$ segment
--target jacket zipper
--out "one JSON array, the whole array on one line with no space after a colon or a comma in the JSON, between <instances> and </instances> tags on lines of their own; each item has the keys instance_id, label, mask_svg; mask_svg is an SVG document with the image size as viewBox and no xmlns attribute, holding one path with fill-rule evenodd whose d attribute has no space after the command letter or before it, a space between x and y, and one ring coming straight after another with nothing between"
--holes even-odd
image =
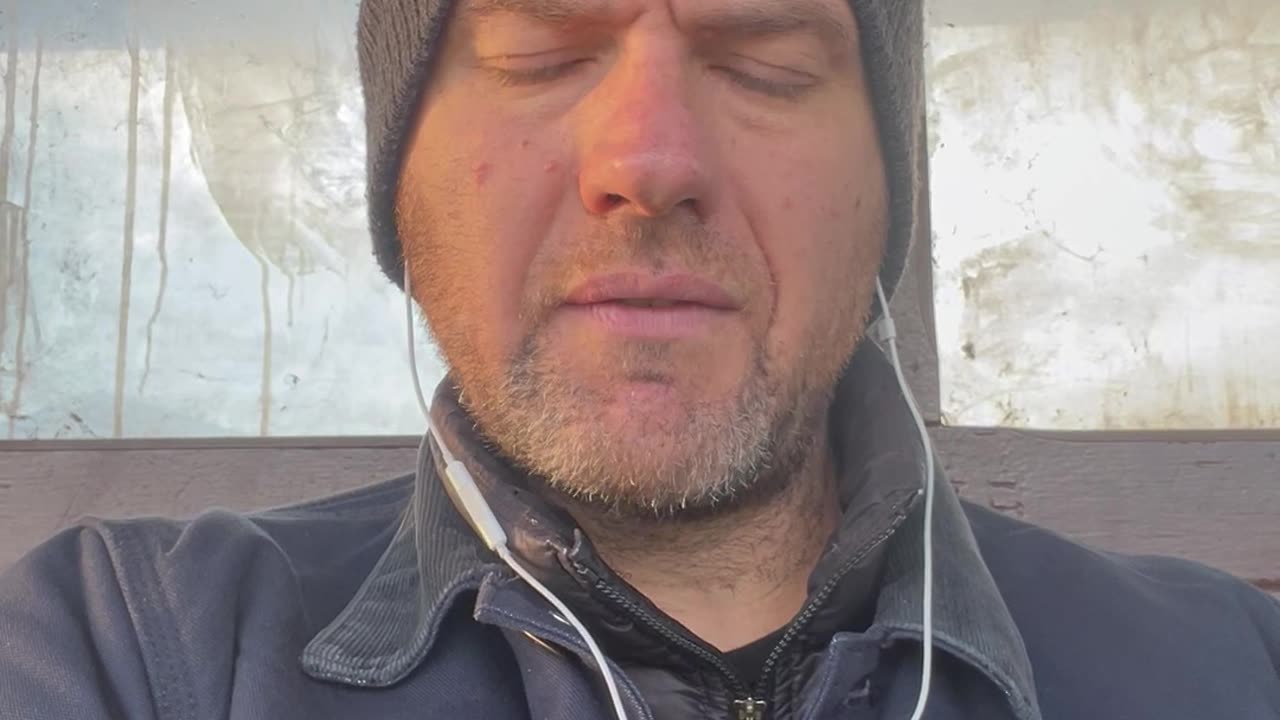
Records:
<instances>
[{"instance_id":1,"label":"jacket zipper","mask_svg":"<svg viewBox=\"0 0 1280 720\"><path fill-rule=\"evenodd\" d=\"M726 663L720 653L683 633L662 618L650 612L627 597L602 579L594 579L593 588L621 610L650 629L672 645L701 660L724 676L731 690L737 698L750 698L747 686ZM580 572L586 572L585 568L580 567Z\"/></svg>"},{"instance_id":2,"label":"jacket zipper","mask_svg":"<svg viewBox=\"0 0 1280 720\"><path fill-rule=\"evenodd\" d=\"M888 527L842 565L836 571L804 607L801 612L793 621L765 660L759 681L755 687L755 697L768 699L773 697L777 682L777 666L784 654L808 626L833 593L842 579L873 550L889 538L905 520L920 493L916 493L907 503L903 510L896 515ZM760 719L766 717L768 709L766 705L761 710ZM751 720L755 720L755 716L746 716ZM747 720L741 716L737 720Z\"/></svg>"},{"instance_id":3,"label":"jacket zipper","mask_svg":"<svg viewBox=\"0 0 1280 720\"><path fill-rule=\"evenodd\" d=\"M759 682L750 689L725 662L721 653L682 632L667 621L645 609L579 563L574 563L575 570L592 580L592 588L617 608L647 627L672 645L709 665L723 676L735 697L731 706L732 720L766 720L769 712L769 701L776 688L777 665L785 653L813 619L845 576L874 549L886 540L905 520L919 495L915 493L887 528L841 566L802 609L801 613L794 619L765 660Z\"/></svg>"}]
</instances>

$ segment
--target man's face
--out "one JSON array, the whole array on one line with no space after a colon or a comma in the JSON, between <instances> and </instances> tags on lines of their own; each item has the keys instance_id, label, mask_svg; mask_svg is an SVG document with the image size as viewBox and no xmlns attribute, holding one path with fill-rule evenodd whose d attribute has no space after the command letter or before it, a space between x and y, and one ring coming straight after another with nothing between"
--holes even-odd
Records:
<instances>
[{"instance_id":1,"label":"man's face","mask_svg":"<svg viewBox=\"0 0 1280 720\"><path fill-rule=\"evenodd\" d=\"M808 457L838 375L864 330L886 232L886 187L876 131L861 66L855 21L845 0L462 0L451 20L409 148L397 203L400 231L416 295L468 408L485 436L516 462L577 498L622 511L667 514L711 509L783 481Z\"/></svg>"}]
</instances>

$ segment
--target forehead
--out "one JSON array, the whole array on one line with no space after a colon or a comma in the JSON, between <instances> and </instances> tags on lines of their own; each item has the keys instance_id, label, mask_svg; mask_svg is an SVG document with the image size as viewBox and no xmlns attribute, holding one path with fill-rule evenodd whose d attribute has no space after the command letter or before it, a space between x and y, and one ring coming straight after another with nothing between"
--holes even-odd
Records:
<instances>
[{"instance_id":1,"label":"forehead","mask_svg":"<svg viewBox=\"0 0 1280 720\"><path fill-rule=\"evenodd\" d=\"M516 17L558 26L589 23L621 25L643 13L660 13L669 15L679 27L691 33L769 34L806 31L817 35L830 44L848 48L854 41L854 19L848 0L461 0L458 9L462 23L476 24L496 16Z\"/></svg>"}]
</instances>

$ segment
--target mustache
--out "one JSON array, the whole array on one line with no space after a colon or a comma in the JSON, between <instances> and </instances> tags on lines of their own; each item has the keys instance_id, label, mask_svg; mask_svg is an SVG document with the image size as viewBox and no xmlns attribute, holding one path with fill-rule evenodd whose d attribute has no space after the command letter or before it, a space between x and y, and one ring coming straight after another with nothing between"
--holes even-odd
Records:
<instances>
[{"instance_id":1,"label":"mustache","mask_svg":"<svg viewBox=\"0 0 1280 720\"><path fill-rule=\"evenodd\" d=\"M660 217L648 217L630 216L617 220L606 221L594 227L589 237L577 246L578 251L597 257L615 253L618 263L627 262L649 266L656 270L665 269L664 263L679 262L683 266L690 264L710 264L716 255L725 253L724 240L706 224L688 212Z\"/></svg>"}]
</instances>

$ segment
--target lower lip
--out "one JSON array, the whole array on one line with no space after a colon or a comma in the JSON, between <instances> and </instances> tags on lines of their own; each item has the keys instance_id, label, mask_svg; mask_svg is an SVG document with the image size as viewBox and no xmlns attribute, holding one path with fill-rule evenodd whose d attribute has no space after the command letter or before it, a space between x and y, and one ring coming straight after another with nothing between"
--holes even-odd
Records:
<instances>
[{"instance_id":1,"label":"lower lip","mask_svg":"<svg viewBox=\"0 0 1280 720\"><path fill-rule=\"evenodd\" d=\"M582 305L568 305L563 308L570 316L593 324L613 334L633 339L654 340L679 340L704 335L719 321L729 315L732 311L691 303L660 307L644 307L615 302L605 302Z\"/></svg>"}]
</instances>

